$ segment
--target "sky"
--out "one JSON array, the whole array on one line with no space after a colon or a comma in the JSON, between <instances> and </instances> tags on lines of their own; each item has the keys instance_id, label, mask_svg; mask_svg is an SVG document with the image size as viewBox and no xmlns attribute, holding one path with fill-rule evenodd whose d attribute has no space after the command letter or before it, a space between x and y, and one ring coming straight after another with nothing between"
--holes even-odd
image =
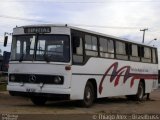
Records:
<instances>
[{"instance_id":1,"label":"sky","mask_svg":"<svg viewBox=\"0 0 160 120\"><path fill-rule=\"evenodd\" d=\"M139 30L143 29L148 28L145 35L145 43L156 46L160 53L160 0L0 0L0 49L10 51L10 44L8 44L8 48L3 48L4 32L12 33L14 27L19 26L37 24L42 24L46 23L55 24L64 24L75 25L78 27L87 29L119 37L138 42L142 43L143 32ZM11 43L13 37L9 36L9 43ZM155 41L154 39L158 39Z\"/></svg>"}]
</instances>

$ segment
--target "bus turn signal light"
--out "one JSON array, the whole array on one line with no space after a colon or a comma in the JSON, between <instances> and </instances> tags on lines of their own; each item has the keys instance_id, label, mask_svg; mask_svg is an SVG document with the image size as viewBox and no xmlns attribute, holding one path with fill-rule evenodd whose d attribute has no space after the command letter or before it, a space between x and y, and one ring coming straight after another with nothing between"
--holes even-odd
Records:
<instances>
[{"instance_id":1,"label":"bus turn signal light","mask_svg":"<svg viewBox=\"0 0 160 120\"><path fill-rule=\"evenodd\" d=\"M71 66L69 65L67 66L65 66L65 70L71 70Z\"/></svg>"}]
</instances>

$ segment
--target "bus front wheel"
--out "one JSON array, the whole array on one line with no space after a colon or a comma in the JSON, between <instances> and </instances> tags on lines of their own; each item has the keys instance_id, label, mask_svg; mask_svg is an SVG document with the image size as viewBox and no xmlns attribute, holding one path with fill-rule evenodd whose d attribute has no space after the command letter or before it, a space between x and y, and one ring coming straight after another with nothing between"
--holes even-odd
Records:
<instances>
[{"instance_id":1,"label":"bus front wheel","mask_svg":"<svg viewBox=\"0 0 160 120\"><path fill-rule=\"evenodd\" d=\"M94 94L94 88L92 83L91 82L87 82L86 86L85 87L83 100L81 102L82 106L85 107L89 107L93 104L94 100L94 96L95 92Z\"/></svg>"},{"instance_id":2,"label":"bus front wheel","mask_svg":"<svg viewBox=\"0 0 160 120\"><path fill-rule=\"evenodd\" d=\"M45 104L47 100L46 98L42 97L32 97L31 100L34 105L36 105L40 106L45 105Z\"/></svg>"}]
</instances>

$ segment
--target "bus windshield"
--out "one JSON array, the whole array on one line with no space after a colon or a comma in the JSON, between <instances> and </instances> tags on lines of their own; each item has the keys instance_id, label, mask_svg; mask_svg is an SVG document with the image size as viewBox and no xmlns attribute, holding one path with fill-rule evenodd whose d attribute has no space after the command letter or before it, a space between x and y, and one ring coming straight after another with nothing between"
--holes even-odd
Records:
<instances>
[{"instance_id":1,"label":"bus windshield","mask_svg":"<svg viewBox=\"0 0 160 120\"><path fill-rule=\"evenodd\" d=\"M69 62L70 58L69 38L69 36L65 35L30 35L26 35L24 36L13 36L12 48L11 59L13 61L34 61L32 60L39 61L56 62Z\"/></svg>"}]
</instances>

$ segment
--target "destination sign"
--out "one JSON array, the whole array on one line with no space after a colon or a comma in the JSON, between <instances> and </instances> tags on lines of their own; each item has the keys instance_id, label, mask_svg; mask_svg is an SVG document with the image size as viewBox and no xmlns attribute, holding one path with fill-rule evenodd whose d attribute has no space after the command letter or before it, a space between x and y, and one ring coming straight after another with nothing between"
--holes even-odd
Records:
<instances>
[{"instance_id":1,"label":"destination sign","mask_svg":"<svg viewBox=\"0 0 160 120\"><path fill-rule=\"evenodd\" d=\"M25 28L24 29L24 33L50 33L51 32L51 28L49 27L27 27Z\"/></svg>"}]
</instances>

